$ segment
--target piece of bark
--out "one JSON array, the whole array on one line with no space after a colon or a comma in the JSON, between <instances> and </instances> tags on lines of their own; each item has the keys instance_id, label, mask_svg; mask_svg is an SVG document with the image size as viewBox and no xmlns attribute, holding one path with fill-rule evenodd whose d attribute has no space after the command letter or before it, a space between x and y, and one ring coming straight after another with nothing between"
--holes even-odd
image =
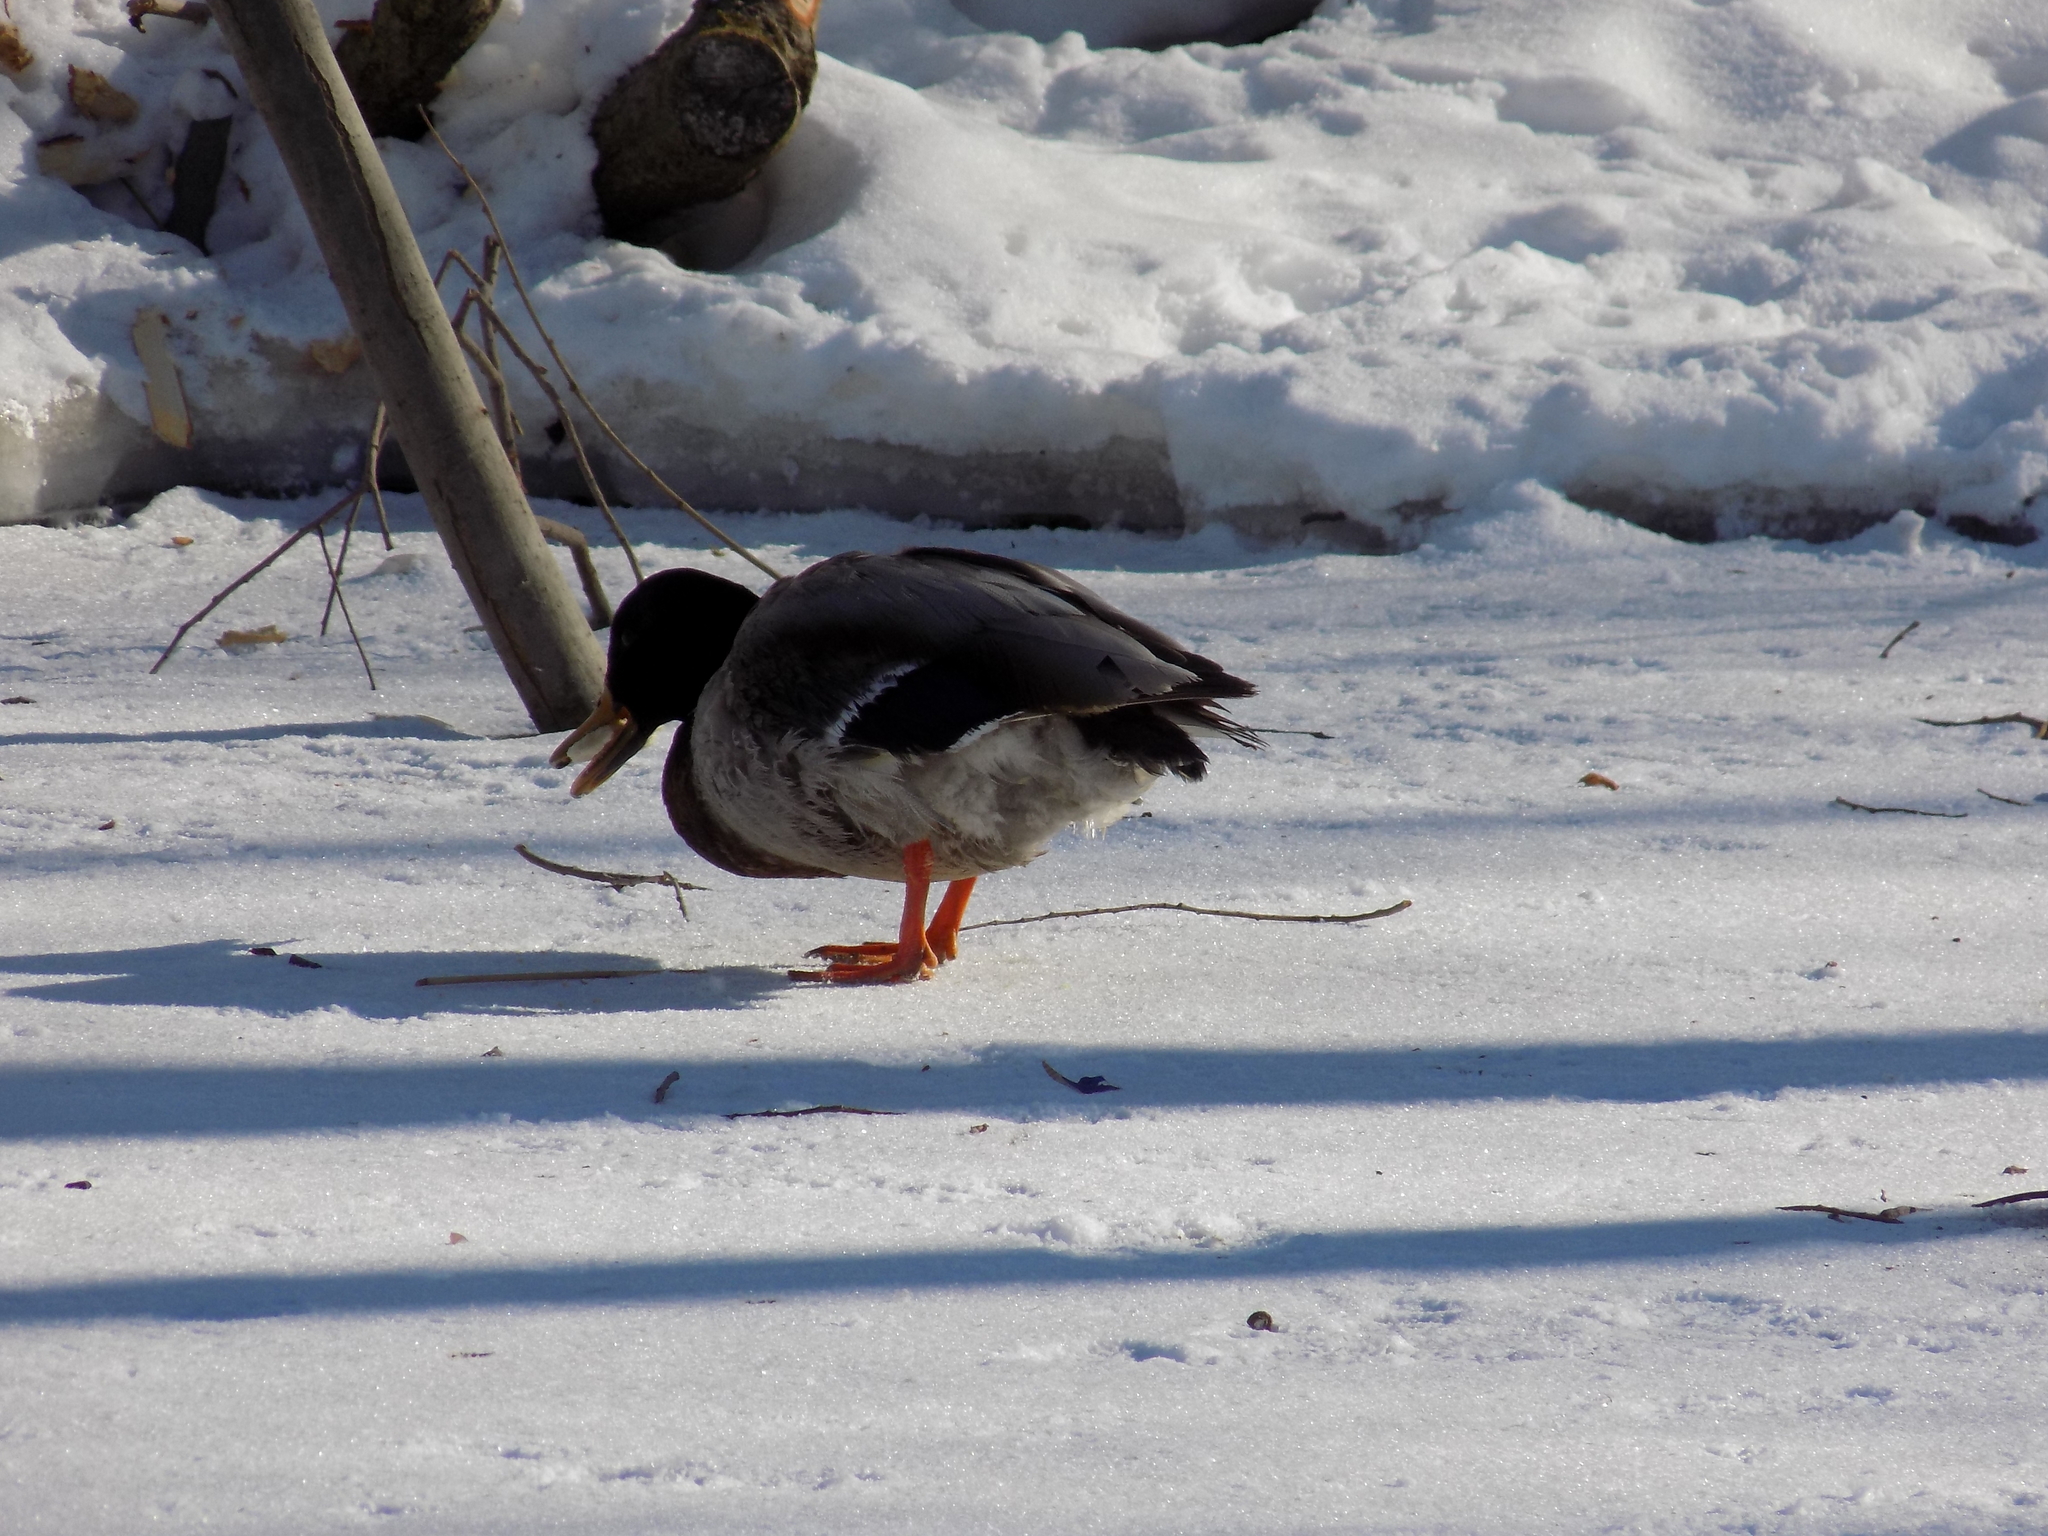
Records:
<instances>
[{"instance_id":1,"label":"piece of bark","mask_svg":"<svg viewBox=\"0 0 2048 1536\"><path fill-rule=\"evenodd\" d=\"M500 0L378 0L369 23L344 23L344 34L333 50L372 136L416 140L424 135L426 124L421 111L432 103L449 73L486 30L499 8Z\"/></svg>"},{"instance_id":2,"label":"piece of bark","mask_svg":"<svg viewBox=\"0 0 2048 1536\"><path fill-rule=\"evenodd\" d=\"M599 154L592 181L608 235L650 246L662 242L688 210L733 197L749 184L792 132L809 100L816 73L814 29L818 0L699 0L687 24L618 81L599 105L590 130Z\"/></svg>"},{"instance_id":3,"label":"piece of bark","mask_svg":"<svg viewBox=\"0 0 2048 1536\"><path fill-rule=\"evenodd\" d=\"M220 183L225 170L233 121L230 116L192 121L175 166L173 207L163 226L164 231L184 238L204 253L210 253L204 236L216 208Z\"/></svg>"}]
</instances>

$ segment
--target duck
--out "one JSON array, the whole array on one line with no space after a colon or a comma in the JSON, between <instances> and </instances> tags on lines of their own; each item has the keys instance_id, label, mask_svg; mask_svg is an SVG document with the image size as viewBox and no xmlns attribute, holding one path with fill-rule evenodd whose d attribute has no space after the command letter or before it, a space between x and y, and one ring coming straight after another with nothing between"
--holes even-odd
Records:
<instances>
[{"instance_id":1,"label":"duck","mask_svg":"<svg viewBox=\"0 0 2048 1536\"><path fill-rule=\"evenodd\" d=\"M864 985L922 980L956 956L963 915L979 878L1035 860L1066 826L1096 829L1118 818L1163 774L1198 782L1208 770L1203 737L1258 747L1259 737L1219 706L1255 694L1254 685L1118 609L1066 574L1022 560L963 548L913 547L891 554L844 552L776 581L763 594L693 567L650 574L616 608L603 693L591 715L551 753L555 768L583 762L570 791L578 799L601 787L669 721L677 724L660 785L671 825L698 856L732 875L769 879L866 878L905 887L896 939L822 946L809 952L823 967L789 973L798 980ZM928 922L930 889L941 881L946 888Z\"/></svg>"}]
</instances>

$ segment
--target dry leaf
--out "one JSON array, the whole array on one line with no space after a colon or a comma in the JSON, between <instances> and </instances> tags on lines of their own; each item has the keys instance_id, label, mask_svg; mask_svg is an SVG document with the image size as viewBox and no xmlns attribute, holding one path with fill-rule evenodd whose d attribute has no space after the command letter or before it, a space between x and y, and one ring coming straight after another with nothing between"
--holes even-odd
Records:
<instances>
[{"instance_id":1,"label":"dry leaf","mask_svg":"<svg viewBox=\"0 0 2048 1536\"><path fill-rule=\"evenodd\" d=\"M38 172L76 187L92 186L114 179L124 173L128 166L117 150L105 141L93 140L74 134L55 137L38 143L36 153Z\"/></svg>"},{"instance_id":2,"label":"dry leaf","mask_svg":"<svg viewBox=\"0 0 2048 1536\"><path fill-rule=\"evenodd\" d=\"M74 109L91 120L121 125L132 123L139 114L139 104L136 99L112 85L103 75L71 65L69 72L69 96Z\"/></svg>"},{"instance_id":3,"label":"dry leaf","mask_svg":"<svg viewBox=\"0 0 2048 1536\"><path fill-rule=\"evenodd\" d=\"M161 311L147 308L139 312L130 335L145 374L145 391L151 414L152 430L160 440L176 448L189 448L193 441L193 426L179 373L168 345L169 321Z\"/></svg>"},{"instance_id":4,"label":"dry leaf","mask_svg":"<svg viewBox=\"0 0 2048 1536\"><path fill-rule=\"evenodd\" d=\"M1577 782L1583 786L1596 787L1602 787L1618 791L1619 787L1618 783L1606 775L1596 772L1588 772Z\"/></svg>"},{"instance_id":5,"label":"dry leaf","mask_svg":"<svg viewBox=\"0 0 2048 1536\"><path fill-rule=\"evenodd\" d=\"M0 23L0 69L17 74L29 68L34 62L34 55L23 41L14 23Z\"/></svg>"},{"instance_id":6,"label":"dry leaf","mask_svg":"<svg viewBox=\"0 0 2048 1536\"><path fill-rule=\"evenodd\" d=\"M448 1236L448 1241L450 1245L465 1243L469 1241L464 1234L457 1232L450 1232Z\"/></svg>"},{"instance_id":7,"label":"dry leaf","mask_svg":"<svg viewBox=\"0 0 2048 1536\"><path fill-rule=\"evenodd\" d=\"M184 535L173 535L170 542L173 546L182 548L191 546L195 541L193 537Z\"/></svg>"},{"instance_id":8,"label":"dry leaf","mask_svg":"<svg viewBox=\"0 0 2048 1536\"><path fill-rule=\"evenodd\" d=\"M309 343L304 350L308 361L325 372L334 375L344 374L361 358L362 350L359 340L351 333L336 339L320 339Z\"/></svg>"},{"instance_id":9,"label":"dry leaf","mask_svg":"<svg viewBox=\"0 0 2048 1536\"><path fill-rule=\"evenodd\" d=\"M259 629L245 630L229 630L220 636L217 643L221 648L228 649L286 642L291 637L274 624L268 624Z\"/></svg>"}]
</instances>

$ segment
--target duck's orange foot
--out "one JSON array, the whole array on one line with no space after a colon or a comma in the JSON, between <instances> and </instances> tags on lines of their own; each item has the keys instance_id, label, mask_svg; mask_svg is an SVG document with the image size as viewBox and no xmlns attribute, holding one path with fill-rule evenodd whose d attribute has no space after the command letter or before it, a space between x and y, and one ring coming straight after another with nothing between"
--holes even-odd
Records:
<instances>
[{"instance_id":1,"label":"duck's orange foot","mask_svg":"<svg viewBox=\"0 0 2048 1536\"><path fill-rule=\"evenodd\" d=\"M921 948L905 955L897 944L876 942L856 945L827 945L808 952L811 957L825 959L828 963L822 971L793 970L788 973L793 980L862 984L906 982L931 978L938 962L930 950Z\"/></svg>"}]
</instances>

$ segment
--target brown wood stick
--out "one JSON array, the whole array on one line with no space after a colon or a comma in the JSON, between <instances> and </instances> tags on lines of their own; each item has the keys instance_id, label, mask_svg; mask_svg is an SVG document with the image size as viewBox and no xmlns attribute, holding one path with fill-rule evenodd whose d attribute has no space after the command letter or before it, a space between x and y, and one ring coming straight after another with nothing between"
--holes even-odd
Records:
<instances>
[{"instance_id":1,"label":"brown wood stick","mask_svg":"<svg viewBox=\"0 0 2048 1536\"><path fill-rule=\"evenodd\" d=\"M1914 717L1918 723L1944 728L2013 723L2023 724L2030 728L2035 739L2048 739L2048 720L2029 716L2016 712L1997 716L1988 716L1967 720L1938 720L1921 717Z\"/></svg>"},{"instance_id":2,"label":"brown wood stick","mask_svg":"<svg viewBox=\"0 0 2048 1536\"><path fill-rule=\"evenodd\" d=\"M2031 808L2031 803L1995 794L1979 787L1976 792L1995 801L2024 808Z\"/></svg>"},{"instance_id":3,"label":"brown wood stick","mask_svg":"<svg viewBox=\"0 0 2048 1536\"><path fill-rule=\"evenodd\" d=\"M722 1117L732 1121L741 1118L782 1118L799 1117L820 1114L843 1114L873 1116L894 1116L906 1113L901 1111L890 1111L834 1104L791 1110L770 1110L727 1113Z\"/></svg>"},{"instance_id":4,"label":"brown wood stick","mask_svg":"<svg viewBox=\"0 0 2048 1536\"><path fill-rule=\"evenodd\" d=\"M664 495L714 537L773 579L780 579L781 573L725 532L681 496L630 448L591 402L540 319L486 194L461 160L457 158L430 122L427 129L475 193L495 236L504 245L507 268L528 315L561 372L570 391L615 448L647 476Z\"/></svg>"},{"instance_id":5,"label":"brown wood stick","mask_svg":"<svg viewBox=\"0 0 2048 1536\"><path fill-rule=\"evenodd\" d=\"M1953 813L1923 810L1913 808L1870 806L1848 800L1839 796L1831 803L1851 809L1872 814L1903 814L1950 819L1962 819L1968 817L1966 812Z\"/></svg>"},{"instance_id":6,"label":"brown wood stick","mask_svg":"<svg viewBox=\"0 0 2048 1536\"><path fill-rule=\"evenodd\" d=\"M415 983L416 987L503 983L576 981L648 977L669 974L702 974L693 970L658 967L631 969L602 969L493 973L421 977Z\"/></svg>"},{"instance_id":7,"label":"brown wood stick","mask_svg":"<svg viewBox=\"0 0 2048 1536\"><path fill-rule=\"evenodd\" d=\"M1776 1209L1787 1212L1806 1212L1826 1214L1831 1220L1856 1219L1887 1224L1901 1224L1905 1215L1916 1213L1918 1208L1907 1206L1891 1207L1875 1213L1818 1204L1785 1205Z\"/></svg>"},{"instance_id":8,"label":"brown wood stick","mask_svg":"<svg viewBox=\"0 0 2048 1536\"><path fill-rule=\"evenodd\" d=\"M1408 909L1414 903L1405 899L1393 905L1379 910L1352 914L1283 914L1199 907L1179 902L1146 902L1095 908L1057 911L1019 918L990 920L964 925L960 931L1035 923L1053 919L1080 918L1152 910L1171 911L1197 915L1258 921L1313 924L1350 924L1392 915Z\"/></svg>"},{"instance_id":9,"label":"brown wood stick","mask_svg":"<svg viewBox=\"0 0 2048 1536\"><path fill-rule=\"evenodd\" d=\"M2019 1193L1997 1198L1983 1202L1976 1203L1972 1208L1987 1208L2040 1200L2048 1200L2048 1190L2041 1190Z\"/></svg>"},{"instance_id":10,"label":"brown wood stick","mask_svg":"<svg viewBox=\"0 0 2048 1536\"><path fill-rule=\"evenodd\" d=\"M635 886L650 884L664 886L670 889L677 902L679 910L687 920L688 915L682 891L703 891L709 888L681 881L666 871L656 875L646 875L588 870L555 862L534 853L524 844L515 845L515 852L531 863L550 872L608 885L615 891L623 891Z\"/></svg>"},{"instance_id":11,"label":"brown wood stick","mask_svg":"<svg viewBox=\"0 0 2048 1536\"><path fill-rule=\"evenodd\" d=\"M1893 648L1920 626L1920 621L1914 620L1894 636L1880 652L1880 660L1888 659L1890 653Z\"/></svg>"}]
</instances>

